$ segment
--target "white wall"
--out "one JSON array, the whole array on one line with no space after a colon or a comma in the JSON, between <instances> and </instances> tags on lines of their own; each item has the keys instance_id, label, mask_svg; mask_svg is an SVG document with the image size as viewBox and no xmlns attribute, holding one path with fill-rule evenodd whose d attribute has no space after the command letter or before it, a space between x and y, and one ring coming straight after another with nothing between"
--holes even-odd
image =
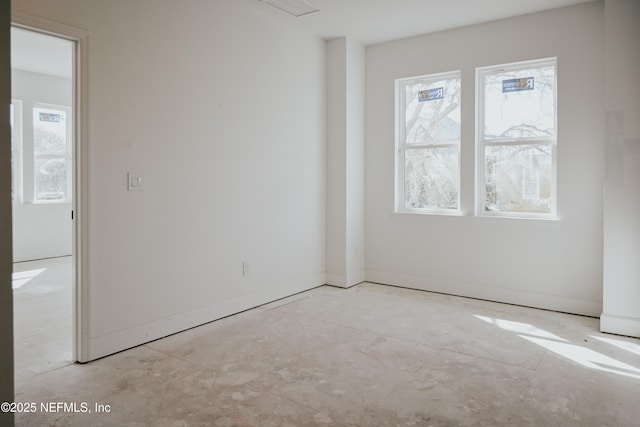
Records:
<instances>
[{"instance_id":1,"label":"white wall","mask_svg":"<svg viewBox=\"0 0 640 427\"><path fill-rule=\"evenodd\" d=\"M347 48L346 37L326 41L326 80L327 84L326 105L327 168L326 225L326 283L336 286L346 286L347 280L347 249L346 245L347 223L346 214L347 196L346 192L347 172L346 146L347 122L347 104L346 100L347 88Z\"/></svg>"},{"instance_id":2,"label":"white wall","mask_svg":"<svg viewBox=\"0 0 640 427\"><path fill-rule=\"evenodd\" d=\"M364 113L365 51L362 45L350 38L344 37L327 41L327 70L326 74L327 94L326 122L327 126L327 220L326 255L327 284L343 287L351 286L364 281Z\"/></svg>"},{"instance_id":3,"label":"white wall","mask_svg":"<svg viewBox=\"0 0 640 427\"><path fill-rule=\"evenodd\" d=\"M33 180L24 182L25 203L13 204L13 257L15 262L59 256L71 255L72 245L71 203L45 203L33 204ZM24 130L23 135L23 157L28 158L33 158L32 109L35 103L42 103L70 107L72 103L72 80L68 79L12 69L12 98L22 100ZM27 178L33 177L33 163L25 162L23 168L23 175Z\"/></svg>"},{"instance_id":4,"label":"white wall","mask_svg":"<svg viewBox=\"0 0 640 427\"><path fill-rule=\"evenodd\" d=\"M324 42L245 3L236 1L104 0L73 1L15 0L13 10L89 30L89 133L88 148L89 226L88 264L89 326L89 360L325 283L325 245ZM126 192L126 172L142 174L147 182L145 192ZM249 262L250 276L242 276L242 261Z\"/></svg>"},{"instance_id":5,"label":"white wall","mask_svg":"<svg viewBox=\"0 0 640 427\"><path fill-rule=\"evenodd\" d=\"M364 181L365 165L364 161L365 133L364 125L365 119L365 89L366 75L365 71L366 57L364 46L351 38L347 38L346 52L347 56L346 80L347 86L346 100L347 110L347 134L346 161L347 165L346 182L346 198L347 202L346 219L348 226L346 236L347 278L347 285L357 284L365 280L364 264L366 256L364 234L365 225L364 196Z\"/></svg>"},{"instance_id":6,"label":"white wall","mask_svg":"<svg viewBox=\"0 0 640 427\"><path fill-rule=\"evenodd\" d=\"M367 48L366 131L366 278L371 281L598 316L602 305L602 222L604 145L603 94L603 3L594 2L587 4L374 45ZM485 218L473 217L474 200L475 68L485 66L554 56L558 58L558 221ZM394 79L461 69L463 78L461 206L466 215L460 217L425 215L393 214L394 202Z\"/></svg>"},{"instance_id":7,"label":"white wall","mask_svg":"<svg viewBox=\"0 0 640 427\"><path fill-rule=\"evenodd\" d=\"M606 332L640 337L640 84L638 80L640 73L640 4L635 0L605 0L605 75L607 131L607 176L605 192L604 241L604 304L601 320L601 329Z\"/></svg>"}]
</instances>

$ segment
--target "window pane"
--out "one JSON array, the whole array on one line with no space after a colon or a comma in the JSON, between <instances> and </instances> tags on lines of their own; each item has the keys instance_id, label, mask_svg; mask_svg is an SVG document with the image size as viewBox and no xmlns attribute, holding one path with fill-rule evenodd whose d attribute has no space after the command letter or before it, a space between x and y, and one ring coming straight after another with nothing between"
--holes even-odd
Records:
<instances>
[{"instance_id":1,"label":"window pane","mask_svg":"<svg viewBox=\"0 0 640 427\"><path fill-rule=\"evenodd\" d=\"M485 76L485 114L484 135L485 139L512 139L530 137L539 137L550 138L555 137L555 66L544 66L522 70L502 72Z\"/></svg>"},{"instance_id":2,"label":"window pane","mask_svg":"<svg viewBox=\"0 0 640 427\"><path fill-rule=\"evenodd\" d=\"M67 141L66 111L44 108L33 108L34 137L34 152L38 153L61 154L66 154L67 149L66 145Z\"/></svg>"},{"instance_id":3,"label":"window pane","mask_svg":"<svg viewBox=\"0 0 640 427\"><path fill-rule=\"evenodd\" d=\"M425 208L458 209L459 167L459 150L457 146L440 148L414 149L407 149L405 155L405 208Z\"/></svg>"},{"instance_id":4,"label":"window pane","mask_svg":"<svg viewBox=\"0 0 640 427\"><path fill-rule=\"evenodd\" d=\"M536 144L532 145L510 145L486 147L485 152L486 199L485 209L489 211L545 213L551 213L552 184L553 180L552 171L552 149L551 145Z\"/></svg>"},{"instance_id":5,"label":"window pane","mask_svg":"<svg viewBox=\"0 0 640 427\"><path fill-rule=\"evenodd\" d=\"M65 156L37 156L35 159L35 174L36 200L64 200L66 197L66 160Z\"/></svg>"},{"instance_id":6,"label":"window pane","mask_svg":"<svg viewBox=\"0 0 640 427\"><path fill-rule=\"evenodd\" d=\"M434 81L409 83L405 87L405 143L410 144L432 144L460 139L460 123L461 119L460 106L460 100L461 86L459 78Z\"/></svg>"},{"instance_id":7,"label":"window pane","mask_svg":"<svg viewBox=\"0 0 640 427\"><path fill-rule=\"evenodd\" d=\"M35 107L33 111L34 135L34 167L35 189L35 200L66 200L67 150L67 133L66 112L62 110Z\"/></svg>"}]
</instances>

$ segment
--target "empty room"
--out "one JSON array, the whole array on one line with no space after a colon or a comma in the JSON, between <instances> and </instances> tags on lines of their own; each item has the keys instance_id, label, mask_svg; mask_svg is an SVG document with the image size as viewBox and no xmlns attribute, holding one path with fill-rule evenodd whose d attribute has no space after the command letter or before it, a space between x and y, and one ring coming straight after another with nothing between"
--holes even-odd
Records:
<instances>
[{"instance_id":1,"label":"empty room","mask_svg":"<svg viewBox=\"0 0 640 427\"><path fill-rule=\"evenodd\" d=\"M0 425L5 426L454 426L463 425L634 426L640 418L640 95L640 3L633 0L108 0L13 0L0 6L0 92L2 99L0 202ZM16 85L32 74L13 50L18 34L47 38L71 51L64 78L71 89L65 101L30 101L31 84ZM60 210L65 219L65 273L51 274L60 254L21 255L22 234L44 226L44 219L25 226L20 212L43 208ZM66 123L65 153L35 141L36 123L53 131ZM47 320L38 335L24 328L63 311L66 336L58 340L59 320ZM59 188L40 189L62 164L67 178ZM58 295L30 311L22 300L45 296L55 287ZM32 55L33 64L49 69L54 61L43 53ZM36 267L18 262L24 260L45 259Z\"/></svg>"}]
</instances>

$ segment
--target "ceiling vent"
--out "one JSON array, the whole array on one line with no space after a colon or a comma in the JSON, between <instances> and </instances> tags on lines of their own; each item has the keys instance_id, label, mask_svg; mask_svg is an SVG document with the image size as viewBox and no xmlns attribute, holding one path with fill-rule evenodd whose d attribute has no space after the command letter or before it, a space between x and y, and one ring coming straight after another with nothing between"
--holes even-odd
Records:
<instances>
[{"instance_id":1,"label":"ceiling vent","mask_svg":"<svg viewBox=\"0 0 640 427\"><path fill-rule=\"evenodd\" d=\"M259 0L264 2L293 16L298 17L319 11L318 8L310 4L304 0Z\"/></svg>"}]
</instances>

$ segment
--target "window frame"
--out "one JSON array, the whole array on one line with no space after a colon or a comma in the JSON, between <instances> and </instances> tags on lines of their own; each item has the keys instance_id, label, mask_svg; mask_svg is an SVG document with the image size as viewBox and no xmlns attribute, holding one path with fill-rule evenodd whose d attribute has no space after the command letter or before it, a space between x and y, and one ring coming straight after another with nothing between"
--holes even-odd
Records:
<instances>
[{"instance_id":1,"label":"window frame","mask_svg":"<svg viewBox=\"0 0 640 427\"><path fill-rule=\"evenodd\" d=\"M24 197L23 184L24 186L23 169L23 103L21 99L11 99L11 103L12 119L10 123L11 131L11 156L13 169L12 172L12 204L22 204Z\"/></svg>"},{"instance_id":2,"label":"window frame","mask_svg":"<svg viewBox=\"0 0 640 427\"><path fill-rule=\"evenodd\" d=\"M442 80L458 79L460 83L460 96L462 100L462 70L455 70L446 72L396 79L395 84L395 156L394 164L395 168L394 174L395 178L394 213L434 214L439 215L461 215L461 150L462 144L461 137L456 140L449 140L445 142L419 144L406 142L406 86L413 84L422 83L427 84ZM405 198L406 154L407 149L414 150L422 150L439 149L457 147L457 197L455 209L441 208L417 208L407 207ZM462 131L462 123L460 123L460 131ZM459 106L462 108L462 101Z\"/></svg>"},{"instance_id":3,"label":"window frame","mask_svg":"<svg viewBox=\"0 0 640 427\"><path fill-rule=\"evenodd\" d=\"M557 219L557 150L558 128L558 99L557 95L558 69L557 57L550 57L541 59L515 62L476 68L476 163L475 186L475 216L488 217L539 219ZM554 67L554 88L553 92L554 102L554 137L533 137L490 139L485 138L485 76L498 73L513 72L544 67ZM526 146L528 145L550 146L551 152L550 210L548 213L534 212L497 211L486 210L486 176L485 172L486 152L486 147Z\"/></svg>"}]
</instances>

